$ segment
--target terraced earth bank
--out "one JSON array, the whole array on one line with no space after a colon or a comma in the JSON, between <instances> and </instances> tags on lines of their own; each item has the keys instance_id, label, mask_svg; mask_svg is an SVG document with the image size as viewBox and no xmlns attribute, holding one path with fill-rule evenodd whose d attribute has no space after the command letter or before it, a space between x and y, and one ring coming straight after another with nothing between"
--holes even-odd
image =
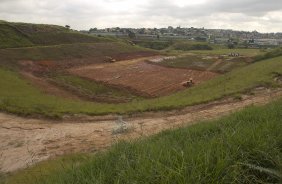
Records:
<instances>
[{"instance_id":1,"label":"terraced earth bank","mask_svg":"<svg viewBox=\"0 0 282 184\"><path fill-rule=\"evenodd\" d=\"M98 117L78 116L65 117L63 120L57 121L53 120L24 118L3 113L0 113L0 149L0 167L2 172L11 172L34 164L40 161L61 155L79 152L96 152L107 148L119 140L129 140L154 134L164 130L178 127L191 125L195 122L203 120L216 118L223 115L226 115L250 105L262 105L267 103L282 96L282 89L274 89L258 88L252 91L252 95L243 95L241 100L235 99L231 97L205 104L189 107L182 110L163 112L147 113L123 118L111 115Z\"/></svg>"},{"instance_id":2,"label":"terraced earth bank","mask_svg":"<svg viewBox=\"0 0 282 184\"><path fill-rule=\"evenodd\" d=\"M103 82L107 84L119 86L132 90L141 95L146 96L152 97L168 95L174 92L187 88L183 86L183 82L187 81L192 78L195 84L199 84L204 81L208 80L218 75L216 72L194 70L190 69L172 68L156 65L144 61L148 59L153 59L160 58L163 56L158 56L156 57L146 58L124 61L111 64L98 64L90 65L79 67L72 68L68 70L71 74L76 75L87 78L91 80Z\"/></svg>"}]
</instances>

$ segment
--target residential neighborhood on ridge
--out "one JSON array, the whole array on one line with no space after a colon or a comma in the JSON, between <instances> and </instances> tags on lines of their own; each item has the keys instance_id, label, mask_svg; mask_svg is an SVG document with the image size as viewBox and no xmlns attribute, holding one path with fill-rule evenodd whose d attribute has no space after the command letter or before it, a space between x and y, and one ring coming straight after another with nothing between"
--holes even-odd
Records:
<instances>
[{"instance_id":1,"label":"residential neighborhood on ridge","mask_svg":"<svg viewBox=\"0 0 282 184\"><path fill-rule=\"evenodd\" d=\"M271 46L275 46L282 45L282 32L276 33L262 33L255 31L250 32L248 31L239 31L228 29L210 29L190 27L191 28L180 27L182 26L174 27L170 26L166 28L123 28L117 27L100 29L96 28L92 28L88 31L84 30L80 32L93 34L97 35L106 36L127 37L129 33L133 33L136 38L163 39L183 39L199 41L206 41L210 43L218 44L222 44L227 43L231 41L251 46L252 47Z\"/></svg>"}]
</instances>

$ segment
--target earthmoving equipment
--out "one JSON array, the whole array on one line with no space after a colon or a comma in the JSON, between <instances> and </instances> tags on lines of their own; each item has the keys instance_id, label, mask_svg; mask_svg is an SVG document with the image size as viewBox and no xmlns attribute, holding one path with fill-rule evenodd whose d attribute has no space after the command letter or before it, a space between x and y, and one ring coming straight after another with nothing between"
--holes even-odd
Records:
<instances>
[{"instance_id":1,"label":"earthmoving equipment","mask_svg":"<svg viewBox=\"0 0 282 184\"><path fill-rule=\"evenodd\" d=\"M194 82L192 78L189 79L189 80L182 83L183 86L186 87L190 87L194 85Z\"/></svg>"},{"instance_id":2,"label":"earthmoving equipment","mask_svg":"<svg viewBox=\"0 0 282 184\"><path fill-rule=\"evenodd\" d=\"M116 59L113 58L109 56L106 56L106 57L105 61L108 62L112 63L117 61L116 60Z\"/></svg>"}]
</instances>

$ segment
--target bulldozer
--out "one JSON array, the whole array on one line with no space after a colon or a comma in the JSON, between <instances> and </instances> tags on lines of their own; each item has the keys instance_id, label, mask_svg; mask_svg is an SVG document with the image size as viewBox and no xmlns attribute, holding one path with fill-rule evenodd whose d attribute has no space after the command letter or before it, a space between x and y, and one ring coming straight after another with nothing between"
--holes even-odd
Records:
<instances>
[{"instance_id":1,"label":"bulldozer","mask_svg":"<svg viewBox=\"0 0 282 184\"><path fill-rule=\"evenodd\" d=\"M115 61L117 60L109 56L106 56L106 57L105 61L111 63L117 62Z\"/></svg>"},{"instance_id":2,"label":"bulldozer","mask_svg":"<svg viewBox=\"0 0 282 184\"><path fill-rule=\"evenodd\" d=\"M194 82L192 78L189 79L189 80L182 83L183 86L186 87L192 87L194 84Z\"/></svg>"}]
</instances>

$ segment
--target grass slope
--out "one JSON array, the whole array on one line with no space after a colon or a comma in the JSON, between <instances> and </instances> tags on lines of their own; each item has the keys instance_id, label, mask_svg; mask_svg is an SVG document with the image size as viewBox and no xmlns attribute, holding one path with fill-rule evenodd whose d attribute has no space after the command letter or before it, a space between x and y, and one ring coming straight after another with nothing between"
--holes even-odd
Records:
<instances>
[{"instance_id":1,"label":"grass slope","mask_svg":"<svg viewBox=\"0 0 282 184\"><path fill-rule=\"evenodd\" d=\"M82 160L77 165L77 160L70 159L59 166L60 160L52 161L48 164L44 163L24 171L11 176L7 182L9 184L17 183L19 181L24 184L33 184L37 183L44 184L61 184L74 183L79 184L94 183L101 184L124 183L122 184L143 183L211 183L277 183L282 182L282 133L281 135L282 124L281 120L282 114L282 99L276 102L263 107L250 107L242 111L221 119L214 121L205 122L189 127L171 131L164 132L150 138L129 143L122 142L116 145L108 151ZM50 166L45 171L46 165ZM49 168L51 166L53 170Z\"/></svg>"},{"instance_id":2,"label":"grass slope","mask_svg":"<svg viewBox=\"0 0 282 184\"><path fill-rule=\"evenodd\" d=\"M4 24L0 22L0 48L14 47L27 46L32 46L33 44L27 37L22 34L17 30L15 28L8 26L10 25Z\"/></svg>"},{"instance_id":3,"label":"grass slope","mask_svg":"<svg viewBox=\"0 0 282 184\"><path fill-rule=\"evenodd\" d=\"M215 66L212 65L218 60L213 58L211 59L207 59L203 58L206 56L201 55L195 56L191 55L189 56L181 57L174 59L169 59L159 63L157 64L164 66L179 68L186 68L198 70L204 70L202 71L208 70L210 71L223 73L232 71L233 69L237 69L237 68L246 66L247 64L244 60L243 58L235 58L231 60L229 60L223 59L221 63Z\"/></svg>"},{"instance_id":4,"label":"grass slope","mask_svg":"<svg viewBox=\"0 0 282 184\"><path fill-rule=\"evenodd\" d=\"M114 41L114 39L98 37L96 36L92 36L69 30L63 27L54 25L34 24L18 23L4 22L0 22L0 48L13 48L30 46L47 45L69 44L78 43L84 43L103 42Z\"/></svg>"},{"instance_id":5,"label":"grass slope","mask_svg":"<svg viewBox=\"0 0 282 184\"><path fill-rule=\"evenodd\" d=\"M259 49L216 49L212 50L204 50L190 51L191 53L200 54L206 54L223 55L227 55L231 53L239 53L240 55L252 57L259 55L266 53L265 52ZM265 58L268 59L270 58Z\"/></svg>"},{"instance_id":6,"label":"grass slope","mask_svg":"<svg viewBox=\"0 0 282 184\"><path fill-rule=\"evenodd\" d=\"M276 48L271 50L267 52L262 55L259 55L254 58L256 59L254 60L259 61L267 59L276 57L281 56L282 56L282 47L278 47L280 48Z\"/></svg>"},{"instance_id":7,"label":"grass slope","mask_svg":"<svg viewBox=\"0 0 282 184\"><path fill-rule=\"evenodd\" d=\"M135 95L125 89L121 89L103 84L93 81L82 78L76 76L65 74L58 74L53 76L52 77L52 78L56 84L57 84L67 89L68 89L81 96L88 97L92 99L96 99L96 101L107 102L128 102L133 100L142 99L142 98Z\"/></svg>"},{"instance_id":8,"label":"grass slope","mask_svg":"<svg viewBox=\"0 0 282 184\"><path fill-rule=\"evenodd\" d=\"M174 59L170 59L162 61L164 62L157 63L163 66L173 67L180 68L188 68L198 70L205 70L209 68L216 60L217 59L205 59L201 58L204 56L187 56L183 57L181 57Z\"/></svg>"},{"instance_id":9,"label":"grass slope","mask_svg":"<svg viewBox=\"0 0 282 184\"><path fill-rule=\"evenodd\" d=\"M282 57L275 58L255 63L218 77L194 87L174 94L170 96L162 97L154 99L137 101L121 104L109 104L84 102L67 100L52 96L45 95L37 89L33 87L20 77L17 73L4 69L0 69L0 84L1 88L0 93L0 110L24 115L35 114L40 114L48 116L60 116L67 113L73 114L82 113L94 115L112 113L120 113L120 114L136 112L160 110L166 110L176 108L180 108L185 106L197 104L210 101L224 97L224 96L242 92L257 86L268 85L275 85L274 79L274 73L282 74Z\"/></svg>"}]
</instances>

